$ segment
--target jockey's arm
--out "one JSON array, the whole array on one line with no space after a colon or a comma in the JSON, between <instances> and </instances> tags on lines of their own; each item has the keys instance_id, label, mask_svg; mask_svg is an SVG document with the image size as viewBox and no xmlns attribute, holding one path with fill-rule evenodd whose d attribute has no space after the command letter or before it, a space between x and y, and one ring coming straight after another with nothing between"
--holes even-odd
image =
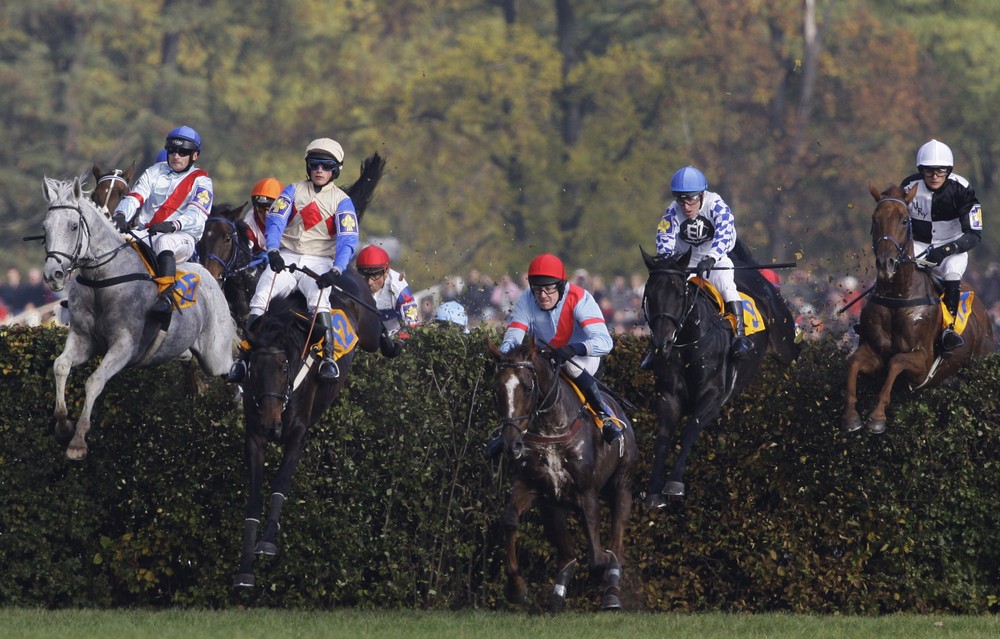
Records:
<instances>
[{"instance_id":1,"label":"jockey's arm","mask_svg":"<svg viewBox=\"0 0 1000 639\"><path fill-rule=\"evenodd\" d=\"M120 201L115 210L115 214L120 213L124 215L126 221L131 222L139 209L149 196L152 191L153 180L156 175L151 166L150 168L143 172L130 192L124 197Z\"/></svg>"},{"instance_id":2,"label":"jockey's arm","mask_svg":"<svg viewBox=\"0 0 1000 639\"><path fill-rule=\"evenodd\" d=\"M502 353L506 353L520 344L531 327L532 321L529 303L534 304L534 300L529 290L524 292L517 300L511 312L510 320L501 342L499 349Z\"/></svg>"},{"instance_id":3,"label":"jockey's arm","mask_svg":"<svg viewBox=\"0 0 1000 639\"><path fill-rule=\"evenodd\" d=\"M657 254L662 256L671 254L675 249L678 224L676 216L672 204L662 216L657 229L656 238L656 250Z\"/></svg>"},{"instance_id":4,"label":"jockey's arm","mask_svg":"<svg viewBox=\"0 0 1000 639\"><path fill-rule=\"evenodd\" d=\"M289 184L282 192L272 205L265 218L265 243L267 251L279 250L281 246L281 239L293 209L292 203L294 199L294 184Z\"/></svg>"},{"instance_id":5,"label":"jockey's arm","mask_svg":"<svg viewBox=\"0 0 1000 639\"><path fill-rule=\"evenodd\" d=\"M192 187L192 195L186 204L167 219L180 223L180 230L189 233L197 238L201 237L204 229L205 221L210 214L214 197L212 179L207 176L200 176L195 181Z\"/></svg>"}]
</instances>

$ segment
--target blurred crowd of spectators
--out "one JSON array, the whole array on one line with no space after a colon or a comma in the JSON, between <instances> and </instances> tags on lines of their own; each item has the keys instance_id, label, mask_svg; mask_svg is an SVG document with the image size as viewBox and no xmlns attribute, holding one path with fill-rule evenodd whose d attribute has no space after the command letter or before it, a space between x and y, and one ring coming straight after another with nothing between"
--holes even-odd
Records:
<instances>
[{"instance_id":1,"label":"blurred crowd of spectators","mask_svg":"<svg viewBox=\"0 0 1000 639\"><path fill-rule=\"evenodd\" d=\"M6 278L0 286L0 324L23 323L35 325L49 320L54 313L51 306L59 299L44 282L40 268L30 268L24 278L18 267L9 267L6 273Z\"/></svg>"}]
</instances>

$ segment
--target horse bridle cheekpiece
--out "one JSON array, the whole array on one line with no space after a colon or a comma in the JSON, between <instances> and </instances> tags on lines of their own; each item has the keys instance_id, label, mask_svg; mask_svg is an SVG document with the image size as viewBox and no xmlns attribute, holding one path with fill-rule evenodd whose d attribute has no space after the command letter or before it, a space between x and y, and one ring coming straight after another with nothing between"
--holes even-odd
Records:
<instances>
[{"instance_id":1,"label":"horse bridle cheekpiece","mask_svg":"<svg viewBox=\"0 0 1000 639\"><path fill-rule=\"evenodd\" d=\"M644 289L642 301L642 309L648 327L652 330L655 320L666 319L672 322L676 328L673 341L694 308L694 298L690 293L692 284L687 279L687 271L677 268L660 267L650 270L650 274L661 274L678 276L684 279L682 305L683 310L679 316L663 311L651 315L648 308L648 292Z\"/></svg>"},{"instance_id":2,"label":"horse bridle cheekpiece","mask_svg":"<svg viewBox=\"0 0 1000 639\"><path fill-rule=\"evenodd\" d=\"M526 433L537 416L548 412L556 406L560 397L558 378L544 397L540 397L540 386L537 371L533 363L525 361L499 362L499 369L524 369L531 372L531 385L527 392L532 395L534 408L530 413L501 418L501 430L511 427L518 431L522 436ZM519 422L526 422L523 428L518 425Z\"/></svg>"},{"instance_id":3,"label":"horse bridle cheekpiece","mask_svg":"<svg viewBox=\"0 0 1000 639\"><path fill-rule=\"evenodd\" d=\"M127 190L128 186L128 182L124 177L124 171L121 169L114 169L110 174L103 176L97 181L97 185L110 181L113 184L109 186L103 202L102 204L103 210L108 211L108 203L110 200L110 196L114 189L114 182L120 182Z\"/></svg>"},{"instance_id":4,"label":"horse bridle cheekpiece","mask_svg":"<svg viewBox=\"0 0 1000 639\"><path fill-rule=\"evenodd\" d=\"M906 230L906 236L902 242L897 242L891 235L884 234L876 240L875 237L874 219L873 218L872 247L873 253L877 253L878 245L884 241L890 242L897 249L897 262L904 263L911 259L907 254L907 250L912 238L912 225L910 216L908 210L908 205L904 200L894 197L883 197L876 203L876 209L884 202L896 202L902 205L907 212L906 216L902 219Z\"/></svg>"},{"instance_id":5,"label":"horse bridle cheekpiece","mask_svg":"<svg viewBox=\"0 0 1000 639\"><path fill-rule=\"evenodd\" d=\"M83 247L84 238L89 236L90 233L85 216L79 206L69 205L53 205L48 208L49 212L64 209L72 210L76 212L78 217L77 236L75 246L72 254L53 250L46 250L46 260L53 258L61 262L62 258L66 258L70 264L65 269L67 273L71 272L81 265L80 255Z\"/></svg>"}]
</instances>

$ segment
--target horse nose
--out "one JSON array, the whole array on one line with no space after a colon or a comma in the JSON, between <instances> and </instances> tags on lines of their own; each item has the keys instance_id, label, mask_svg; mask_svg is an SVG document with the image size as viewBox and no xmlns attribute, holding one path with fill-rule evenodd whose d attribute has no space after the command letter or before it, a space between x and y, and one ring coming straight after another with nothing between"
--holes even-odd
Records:
<instances>
[{"instance_id":1,"label":"horse nose","mask_svg":"<svg viewBox=\"0 0 1000 639\"><path fill-rule=\"evenodd\" d=\"M522 457L524 452L524 446L523 442L519 439L511 445L511 452L514 458L518 459Z\"/></svg>"}]
</instances>

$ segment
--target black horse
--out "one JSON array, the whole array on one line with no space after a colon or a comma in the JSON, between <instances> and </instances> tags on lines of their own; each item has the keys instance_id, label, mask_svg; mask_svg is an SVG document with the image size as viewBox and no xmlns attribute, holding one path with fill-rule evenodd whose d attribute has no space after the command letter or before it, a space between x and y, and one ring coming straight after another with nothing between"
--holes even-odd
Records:
<instances>
[{"instance_id":1,"label":"black horse","mask_svg":"<svg viewBox=\"0 0 1000 639\"><path fill-rule=\"evenodd\" d=\"M505 450L516 459L510 498L503 517L506 534L505 564L507 575L506 595L509 601L522 603L528 593L517 559L517 528L523 515L537 503L541 513L546 536L556 546L559 571L549 602L550 611L561 611L565 604L566 588L574 575L577 562L573 537L568 528L568 516L573 512L580 514L588 545L588 566L592 575L602 575L601 609L610 610L621 608L619 585L624 557L624 536L632 505L632 483L638 460L638 450L633 429L618 404L611 397L605 397L624 425L622 439L610 445L606 444L581 399L548 356L529 342L503 354L490 342L489 349L498 366L495 388L501 420ZM611 513L610 543L606 548L600 541L600 496L609 502Z\"/></svg>"},{"instance_id":2,"label":"black horse","mask_svg":"<svg viewBox=\"0 0 1000 639\"><path fill-rule=\"evenodd\" d=\"M643 307L651 331L658 425L650 482L645 503L647 507L664 507L667 495L684 495L683 475L690 450L703 428L715 422L724 404L744 389L758 371L767 350L788 365L798 357L799 348L794 339L794 322L788 307L778 291L755 269L736 270L738 287L753 297L765 329L748 335L756 347L747 357L738 360L730 356L733 326L720 315L719 305L700 286L688 279L694 270L688 266L689 253L679 256L651 256L642 250L643 258L649 272L644 294ZM669 478L664 480L666 457L675 440L674 428L686 417L681 434L681 448ZM749 266L738 258L752 259L744 248L732 254L735 266ZM752 322L746 332L751 333Z\"/></svg>"},{"instance_id":3,"label":"black horse","mask_svg":"<svg viewBox=\"0 0 1000 639\"><path fill-rule=\"evenodd\" d=\"M200 262L219 282L224 291L239 332L243 335L252 297L264 262L261 257L255 257L248 237L248 227L241 219L245 210L246 204L239 207L223 206L213 207L212 215L206 220L205 229L197 250ZM351 199L360 224L384 173L386 159L375 151L361 163L358 179L344 190Z\"/></svg>"},{"instance_id":4,"label":"black horse","mask_svg":"<svg viewBox=\"0 0 1000 639\"><path fill-rule=\"evenodd\" d=\"M339 376L331 381L322 381L316 373L321 353L317 354L314 343L326 333L311 321L304 296L298 291L285 298L273 299L266 315L254 324L248 337L251 347L247 380L244 385L245 455L249 471L249 483L240 569L234 580L234 586L251 587L256 584L252 570L255 554L276 555L281 510L286 498L293 472L300 458L306 433L338 396L346 382L358 347L368 352L378 349L381 326L369 288L354 268L348 268L336 284L342 290L333 294L331 315L337 339ZM259 538L258 530L263 507L264 453L267 442L278 442L282 448L282 459L271 487L270 507Z\"/></svg>"}]
</instances>

